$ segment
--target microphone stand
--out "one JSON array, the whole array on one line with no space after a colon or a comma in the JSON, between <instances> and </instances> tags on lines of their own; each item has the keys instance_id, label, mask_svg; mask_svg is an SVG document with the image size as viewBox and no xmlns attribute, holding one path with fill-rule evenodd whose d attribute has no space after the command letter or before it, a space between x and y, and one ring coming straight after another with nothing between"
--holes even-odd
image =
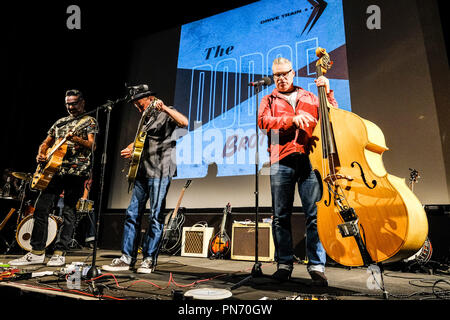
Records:
<instances>
[{"instance_id":1,"label":"microphone stand","mask_svg":"<svg viewBox=\"0 0 450 320\"><path fill-rule=\"evenodd\" d=\"M101 166L99 194L97 204L96 229L95 227L94 245L93 249L91 266L87 273L87 278L91 280L92 289L94 294L98 294L99 291L95 284L95 278L97 278L99 274L96 265L96 259L98 238L103 199L104 182L105 172L107 157L107 145L109 133L111 111L112 111L113 106L121 102L126 101L127 97L113 101L108 101L103 105L90 112L83 114L84 115L95 112L98 110L103 109L107 112L103 150L101 161Z\"/></svg>"},{"instance_id":2,"label":"microphone stand","mask_svg":"<svg viewBox=\"0 0 450 320\"><path fill-rule=\"evenodd\" d=\"M231 287L230 290L236 289L240 287L249 281L253 278L260 277L263 275L261 268L261 263L258 259L258 236L259 232L258 228L259 200L259 144L258 123L259 101L259 93L262 86L255 86L256 99L255 120L256 145L255 158L255 215L255 247L254 264L250 275L248 276Z\"/></svg>"}]
</instances>

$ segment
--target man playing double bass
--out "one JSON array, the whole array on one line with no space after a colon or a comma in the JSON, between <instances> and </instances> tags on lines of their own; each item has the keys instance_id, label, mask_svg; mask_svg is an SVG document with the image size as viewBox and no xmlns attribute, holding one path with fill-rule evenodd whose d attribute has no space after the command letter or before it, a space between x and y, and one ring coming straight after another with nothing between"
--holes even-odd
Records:
<instances>
[{"instance_id":1,"label":"man playing double bass","mask_svg":"<svg viewBox=\"0 0 450 320\"><path fill-rule=\"evenodd\" d=\"M277 264L277 270L271 277L280 281L285 281L290 279L293 268L294 255L292 242L291 221L296 184L298 188L306 223L306 252L308 260L307 269L315 285L327 286L328 282L325 273L326 253L320 241L317 230L317 207L316 203L321 197L321 186L312 168L308 155L307 145L318 120L319 99L314 94L294 85L293 83L295 72L290 61L284 58L278 58L273 61L272 69L274 81L276 86L272 93L262 98L258 116L258 124L261 129L267 130L269 141L269 149L271 166L270 171L270 179L272 199L273 217L272 229L275 246L275 253ZM315 80L318 87L325 86L328 100L333 106L337 107L333 91L329 89L329 80L322 76Z\"/></svg>"}]
</instances>

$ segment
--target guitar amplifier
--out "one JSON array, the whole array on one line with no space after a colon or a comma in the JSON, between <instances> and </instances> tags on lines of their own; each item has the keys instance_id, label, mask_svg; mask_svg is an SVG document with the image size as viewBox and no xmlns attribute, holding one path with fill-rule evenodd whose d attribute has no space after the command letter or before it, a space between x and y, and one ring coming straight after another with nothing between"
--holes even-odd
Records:
<instances>
[{"instance_id":1,"label":"guitar amplifier","mask_svg":"<svg viewBox=\"0 0 450 320\"><path fill-rule=\"evenodd\" d=\"M192 227L183 227L182 240L181 256L202 257L207 257L208 255L210 242L213 235L214 227L198 227L194 226Z\"/></svg>"},{"instance_id":2,"label":"guitar amplifier","mask_svg":"<svg viewBox=\"0 0 450 320\"><path fill-rule=\"evenodd\" d=\"M254 223L250 224L243 224L235 222L232 226L231 260L255 260L255 233L256 229ZM272 233L272 225L269 223L258 223L258 261L274 261L274 251L275 251Z\"/></svg>"}]
</instances>

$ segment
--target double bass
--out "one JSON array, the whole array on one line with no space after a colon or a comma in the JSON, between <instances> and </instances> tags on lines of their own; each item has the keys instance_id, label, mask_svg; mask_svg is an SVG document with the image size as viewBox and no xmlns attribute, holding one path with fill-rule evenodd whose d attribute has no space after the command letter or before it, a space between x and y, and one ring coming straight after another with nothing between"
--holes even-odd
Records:
<instances>
[{"instance_id":1,"label":"double bass","mask_svg":"<svg viewBox=\"0 0 450 320\"><path fill-rule=\"evenodd\" d=\"M338 263L347 266L367 266L374 263L393 262L409 257L420 249L426 240L428 232L428 222L422 204L402 179L388 173L385 168L382 159L383 153L388 150L382 130L375 124L351 112L336 108L328 103L324 86L319 88L319 120L312 134L309 157L313 168L321 183L322 197L318 202L317 225L319 237L329 257ZM333 64L325 49L317 48L316 54L319 59L316 64L317 77L325 74Z\"/></svg>"}]
</instances>

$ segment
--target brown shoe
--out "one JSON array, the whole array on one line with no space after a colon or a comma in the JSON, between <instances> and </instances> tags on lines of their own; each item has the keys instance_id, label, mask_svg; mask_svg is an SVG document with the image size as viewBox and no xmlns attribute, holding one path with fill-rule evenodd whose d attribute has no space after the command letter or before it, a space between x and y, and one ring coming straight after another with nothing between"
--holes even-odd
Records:
<instances>
[{"instance_id":1,"label":"brown shoe","mask_svg":"<svg viewBox=\"0 0 450 320\"><path fill-rule=\"evenodd\" d=\"M312 284L316 286L327 287L328 285L328 281L324 273L325 272L315 271L309 271L309 273L312 279Z\"/></svg>"},{"instance_id":2,"label":"brown shoe","mask_svg":"<svg viewBox=\"0 0 450 320\"><path fill-rule=\"evenodd\" d=\"M278 264L277 269L277 270L273 275L272 273L272 278L281 282L287 281L291 279L292 269L293 271L293 266L288 264Z\"/></svg>"},{"instance_id":3,"label":"brown shoe","mask_svg":"<svg viewBox=\"0 0 450 320\"><path fill-rule=\"evenodd\" d=\"M291 279L291 271L284 269L278 269L273 275L272 273L272 278L275 280L282 282L287 281Z\"/></svg>"}]
</instances>

